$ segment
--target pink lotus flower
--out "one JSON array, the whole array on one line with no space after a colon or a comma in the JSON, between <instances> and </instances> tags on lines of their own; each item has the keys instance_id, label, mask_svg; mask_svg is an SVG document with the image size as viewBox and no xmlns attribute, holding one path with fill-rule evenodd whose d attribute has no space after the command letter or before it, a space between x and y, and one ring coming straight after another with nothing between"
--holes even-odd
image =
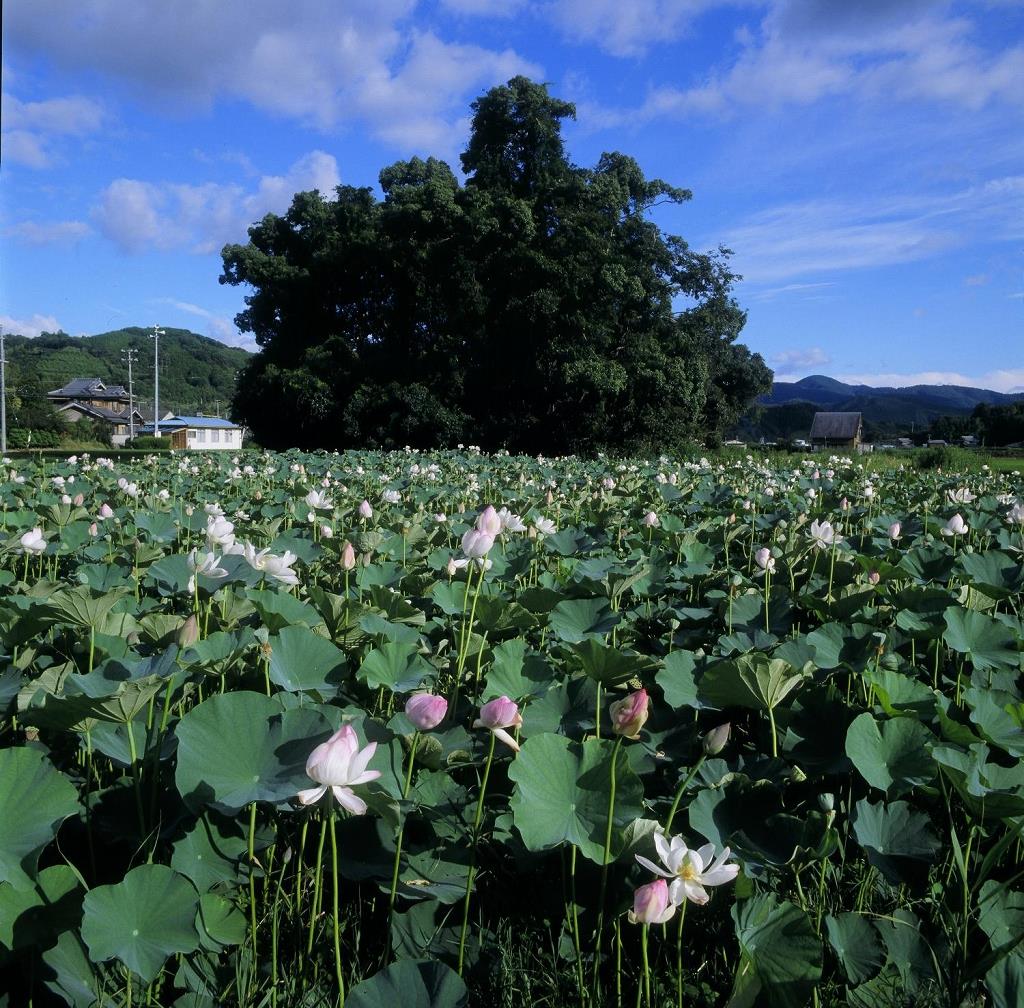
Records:
<instances>
[{"instance_id":1,"label":"pink lotus flower","mask_svg":"<svg viewBox=\"0 0 1024 1008\"><path fill-rule=\"evenodd\" d=\"M108 504L104 503L99 507L98 516L101 519L107 519L113 516L114 512Z\"/></svg>"},{"instance_id":2,"label":"pink lotus flower","mask_svg":"<svg viewBox=\"0 0 1024 1008\"><path fill-rule=\"evenodd\" d=\"M472 559L478 559L484 557L494 545L494 535L477 529L473 529L466 532L462 539L462 549L466 556Z\"/></svg>"},{"instance_id":3,"label":"pink lotus flower","mask_svg":"<svg viewBox=\"0 0 1024 1008\"><path fill-rule=\"evenodd\" d=\"M659 526L660 523L658 515L653 511L648 511L644 516L642 520L642 524L644 527L651 528Z\"/></svg>"},{"instance_id":4,"label":"pink lotus flower","mask_svg":"<svg viewBox=\"0 0 1024 1008\"><path fill-rule=\"evenodd\" d=\"M341 552L341 566L343 570L348 571L352 570L356 565L356 560L354 548L351 542L346 541Z\"/></svg>"},{"instance_id":5,"label":"pink lotus flower","mask_svg":"<svg viewBox=\"0 0 1024 1008\"><path fill-rule=\"evenodd\" d=\"M483 705L480 710L480 717L473 722L472 728L487 728L500 740L517 752L521 749L518 743L505 729L519 727L523 724L518 705L506 696L501 696Z\"/></svg>"},{"instance_id":6,"label":"pink lotus flower","mask_svg":"<svg viewBox=\"0 0 1024 1008\"><path fill-rule=\"evenodd\" d=\"M492 505L488 505L479 515L476 524L476 530L491 537L492 540L500 534L502 530L502 523L501 518L498 513Z\"/></svg>"},{"instance_id":7,"label":"pink lotus flower","mask_svg":"<svg viewBox=\"0 0 1024 1008\"><path fill-rule=\"evenodd\" d=\"M760 568L768 572L774 571L776 560L772 557L770 549L764 546L755 552L754 557L755 561Z\"/></svg>"},{"instance_id":8,"label":"pink lotus flower","mask_svg":"<svg viewBox=\"0 0 1024 1008\"><path fill-rule=\"evenodd\" d=\"M300 791L297 797L301 804L307 805L317 802L329 789L340 804L354 815L363 815L367 809L366 803L351 790L355 786L370 782L382 776L380 771L365 769L376 751L377 743L371 743L360 750L356 731L346 723L332 737L314 749L306 762L306 773L319 786Z\"/></svg>"},{"instance_id":9,"label":"pink lotus flower","mask_svg":"<svg viewBox=\"0 0 1024 1008\"><path fill-rule=\"evenodd\" d=\"M358 511L359 514L362 519L370 519L373 515L373 511L372 507L368 501L364 499L359 506Z\"/></svg>"},{"instance_id":10,"label":"pink lotus flower","mask_svg":"<svg viewBox=\"0 0 1024 1008\"><path fill-rule=\"evenodd\" d=\"M430 731L439 725L446 715L448 707L448 701L443 697L428 693L422 693L411 696L405 706L405 715L418 731Z\"/></svg>"},{"instance_id":11,"label":"pink lotus flower","mask_svg":"<svg viewBox=\"0 0 1024 1008\"><path fill-rule=\"evenodd\" d=\"M652 924L663 924L672 918L677 907L669 898L669 887L664 879L660 878L635 890L633 909L628 912L629 923Z\"/></svg>"},{"instance_id":12,"label":"pink lotus flower","mask_svg":"<svg viewBox=\"0 0 1024 1008\"><path fill-rule=\"evenodd\" d=\"M649 716L649 697L645 689L641 689L614 703L609 706L609 712L612 722L612 728L615 734L634 740L639 739L639 733Z\"/></svg>"},{"instance_id":13,"label":"pink lotus flower","mask_svg":"<svg viewBox=\"0 0 1024 1008\"><path fill-rule=\"evenodd\" d=\"M891 524L888 529L888 537L895 542L901 539L901 531L902 527L900 522L897 521Z\"/></svg>"}]
</instances>

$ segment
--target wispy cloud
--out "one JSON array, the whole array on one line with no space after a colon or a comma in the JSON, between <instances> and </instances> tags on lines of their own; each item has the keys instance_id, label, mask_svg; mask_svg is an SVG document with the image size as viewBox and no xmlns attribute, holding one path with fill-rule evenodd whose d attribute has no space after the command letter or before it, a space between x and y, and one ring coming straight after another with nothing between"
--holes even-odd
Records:
<instances>
[{"instance_id":1,"label":"wispy cloud","mask_svg":"<svg viewBox=\"0 0 1024 1008\"><path fill-rule=\"evenodd\" d=\"M810 368L825 365L831 362L831 358L821 347L809 347L811 348L785 350L774 355L770 358L772 365L780 368L793 369Z\"/></svg>"},{"instance_id":2,"label":"wispy cloud","mask_svg":"<svg viewBox=\"0 0 1024 1008\"><path fill-rule=\"evenodd\" d=\"M815 292L835 286L835 282L828 281L826 282L804 283L794 283L754 291L747 296L752 300L763 301L773 300L782 295L794 294L806 297L811 292Z\"/></svg>"},{"instance_id":3,"label":"wispy cloud","mask_svg":"<svg viewBox=\"0 0 1024 1008\"><path fill-rule=\"evenodd\" d=\"M320 150L301 157L284 176L262 176L254 189L247 190L240 185L211 183L191 184L165 182L155 183L126 178L116 179L102 192L92 214L95 224L104 235L128 253L182 248L197 254L209 254L217 251L226 242L244 240L247 227L266 213L285 211L295 192L316 189L329 197L340 180L336 159Z\"/></svg>"},{"instance_id":4,"label":"wispy cloud","mask_svg":"<svg viewBox=\"0 0 1024 1008\"><path fill-rule=\"evenodd\" d=\"M25 220L6 228L4 234L18 239L27 244L35 246L64 245L73 245L80 241L91 233L91 229L86 222L77 220L53 221L43 221Z\"/></svg>"},{"instance_id":5,"label":"wispy cloud","mask_svg":"<svg viewBox=\"0 0 1024 1008\"><path fill-rule=\"evenodd\" d=\"M183 313L203 320L207 325L210 336L225 344L253 351L259 348L250 334L240 334L232 320L225 316L190 302L168 297L155 299L154 303L168 305Z\"/></svg>"},{"instance_id":6,"label":"wispy cloud","mask_svg":"<svg viewBox=\"0 0 1024 1008\"><path fill-rule=\"evenodd\" d=\"M858 373L833 375L837 380L851 384L863 384L878 387L894 387L899 388L922 384L933 385L953 385L987 389L999 392L1019 391L1024 385L1024 368L991 370L980 374L969 374L951 371L924 371L909 373Z\"/></svg>"}]
</instances>

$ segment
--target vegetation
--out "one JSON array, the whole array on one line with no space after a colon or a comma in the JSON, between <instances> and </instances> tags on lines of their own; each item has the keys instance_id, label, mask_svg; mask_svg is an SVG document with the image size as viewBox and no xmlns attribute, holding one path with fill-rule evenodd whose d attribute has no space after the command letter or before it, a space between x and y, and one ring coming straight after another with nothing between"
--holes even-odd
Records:
<instances>
[{"instance_id":1,"label":"vegetation","mask_svg":"<svg viewBox=\"0 0 1024 1008\"><path fill-rule=\"evenodd\" d=\"M315 192L299 193L284 216L269 215L249 230L249 244L225 247L222 282L251 288L236 324L262 347L244 368L233 415L270 448L474 444L545 453L677 449L690 439L715 439L735 423L755 395L770 389L770 374L760 357L736 342L745 316L732 298L727 252L696 253L678 236L663 234L647 215L656 204L685 202L691 192L645 177L635 161L620 153L604 154L593 170L572 165L563 148L561 121L574 116L574 107L549 95L545 87L519 77L474 101L471 137L461 160L468 179L463 186L448 165L434 158L395 163L381 171L382 201L368 188L339 187L331 200Z\"/></svg>"},{"instance_id":2,"label":"vegetation","mask_svg":"<svg viewBox=\"0 0 1024 1008\"><path fill-rule=\"evenodd\" d=\"M394 1005L584 1008L744 1005L789 1008L1017 1008L1024 983L1024 895L1019 847L1024 814L1024 570L1024 502L1018 477L897 469L878 474L837 455L775 466L761 459L545 460L470 452L310 454L18 460L0 474L0 804L0 958L0 986L11 1005L381 1008Z\"/></svg>"}]
</instances>

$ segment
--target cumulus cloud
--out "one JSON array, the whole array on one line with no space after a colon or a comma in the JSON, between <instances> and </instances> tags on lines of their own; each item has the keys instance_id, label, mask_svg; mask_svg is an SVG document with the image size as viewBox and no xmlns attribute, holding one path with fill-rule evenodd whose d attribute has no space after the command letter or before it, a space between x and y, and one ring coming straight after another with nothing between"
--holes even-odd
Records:
<instances>
[{"instance_id":1,"label":"cumulus cloud","mask_svg":"<svg viewBox=\"0 0 1024 1008\"><path fill-rule=\"evenodd\" d=\"M1010 392L1019 391L1024 384L1024 369L999 369L977 374L968 374L960 372L938 371L925 371L910 373L870 373L838 374L833 376L839 381L850 384L862 384L878 387L889 387L900 388L922 384L933 385L953 385L987 389L999 392Z\"/></svg>"},{"instance_id":2,"label":"cumulus cloud","mask_svg":"<svg viewBox=\"0 0 1024 1008\"><path fill-rule=\"evenodd\" d=\"M81 138L100 129L106 120L105 110L100 103L80 95L53 98L41 101L22 101L9 92L4 92L0 98L0 120L3 124L2 133L3 158L7 161L38 169L47 168L55 161L60 140L66 138Z\"/></svg>"},{"instance_id":3,"label":"cumulus cloud","mask_svg":"<svg viewBox=\"0 0 1024 1008\"><path fill-rule=\"evenodd\" d=\"M76 220L38 222L40 221L26 220L12 225L4 231L5 235L16 238L25 243L33 246L70 245L77 243L92 232L87 222Z\"/></svg>"},{"instance_id":4,"label":"cumulus cloud","mask_svg":"<svg viewBox=\"0 0 1024 1008\"><path fill-rule=\"evenodd\" d=\"M803 349L790 349L774 355L770 360L774 367L783 368L805 369L827 364L831 362L831 358L820 346Z\"/></svg>"},{"instance_id":5,"label":"cumulus cloud","mask_svg":"<svg viewBox=\"0 0 1024 1008\"><path fill-rule=\"evenodd\" d=\"M237 184L152 182L126 178L116 179L106 187L93 209L92 219L102 234L128 253L184 248L196 254L208 254L218 251L225 242L244 240L247 227L268 212L284 212L296 191L315 190L329 196L340 181L336 160L322 151L314 151L299 159L284 175L264 175L251 190Z\"/></svg>"},{"instance_id":6,"label":"cumulus cloud","mask_svg":"<svg viewBox=\"0 0 1024 1008\"><path fill-rule=\"evenodd\" d=\"M8 315L0 315L0 326L6 334L20 335L32 338L36 338L45 332L55 332L60 331L62 327L54 316L35 314L26 319L18 319Z\"/></svg>"},{"instance_id":7,"label":"cumulus cloud","mask_svg":"<svg viewBox=\"0 0 1024 1008\"><path fill-rule=\"evenodd\" d=\"M40 54L63 68L94 71L121 81L134 98L164 104L175 109L209 107L219 100L243 100L267 112L327 131L356 119L366 122L377 137L408 150L449 137L459 122L469 93L517 73L540 75L541 69L511 51L450 43L430 33L409 30L416 0L311 0L290 6L275 0L181 0L173 5L111 4L103 0L80 0L70 12L65 0L37 0L5 9L5 29L21 50Z\"/></svg>"}]
</instances>

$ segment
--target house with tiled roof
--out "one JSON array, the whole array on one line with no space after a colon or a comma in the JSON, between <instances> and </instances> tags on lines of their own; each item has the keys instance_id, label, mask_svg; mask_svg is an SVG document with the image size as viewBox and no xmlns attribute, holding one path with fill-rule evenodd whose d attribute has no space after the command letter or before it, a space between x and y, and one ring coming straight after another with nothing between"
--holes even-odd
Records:
<instances>
[{"instance_id":1,"label":"house with tiled roof","mask_svg":"<svg viewBox=\"0 0 1024 1008\"><path fill-rule=\"evenodd\" d=\"M169 414L159 421L159 433L161 437L170 437L172 450L239 450L242 446L243 428L227 419L201 415L189 416ZM137 431L141 435L152 436L155 432L154 424L150 421Z\"/></svg>"},{"instance_id":2,"label":"house with tiled roof","mask_svg":"<svg viewBox=\"0 0 1024 1008\"><path fill-rule=\"evenodd\" d=\"M143 417L137 409L131 410L129 393L122 385L108 384L97 378L73 379L62 387L48 392L47 396L61 418L73 423L85 420L102 423L110 429L113 444L122 444L128 439L132 426L138 428L143 422Z\"/></svg>"}]
</instances>

